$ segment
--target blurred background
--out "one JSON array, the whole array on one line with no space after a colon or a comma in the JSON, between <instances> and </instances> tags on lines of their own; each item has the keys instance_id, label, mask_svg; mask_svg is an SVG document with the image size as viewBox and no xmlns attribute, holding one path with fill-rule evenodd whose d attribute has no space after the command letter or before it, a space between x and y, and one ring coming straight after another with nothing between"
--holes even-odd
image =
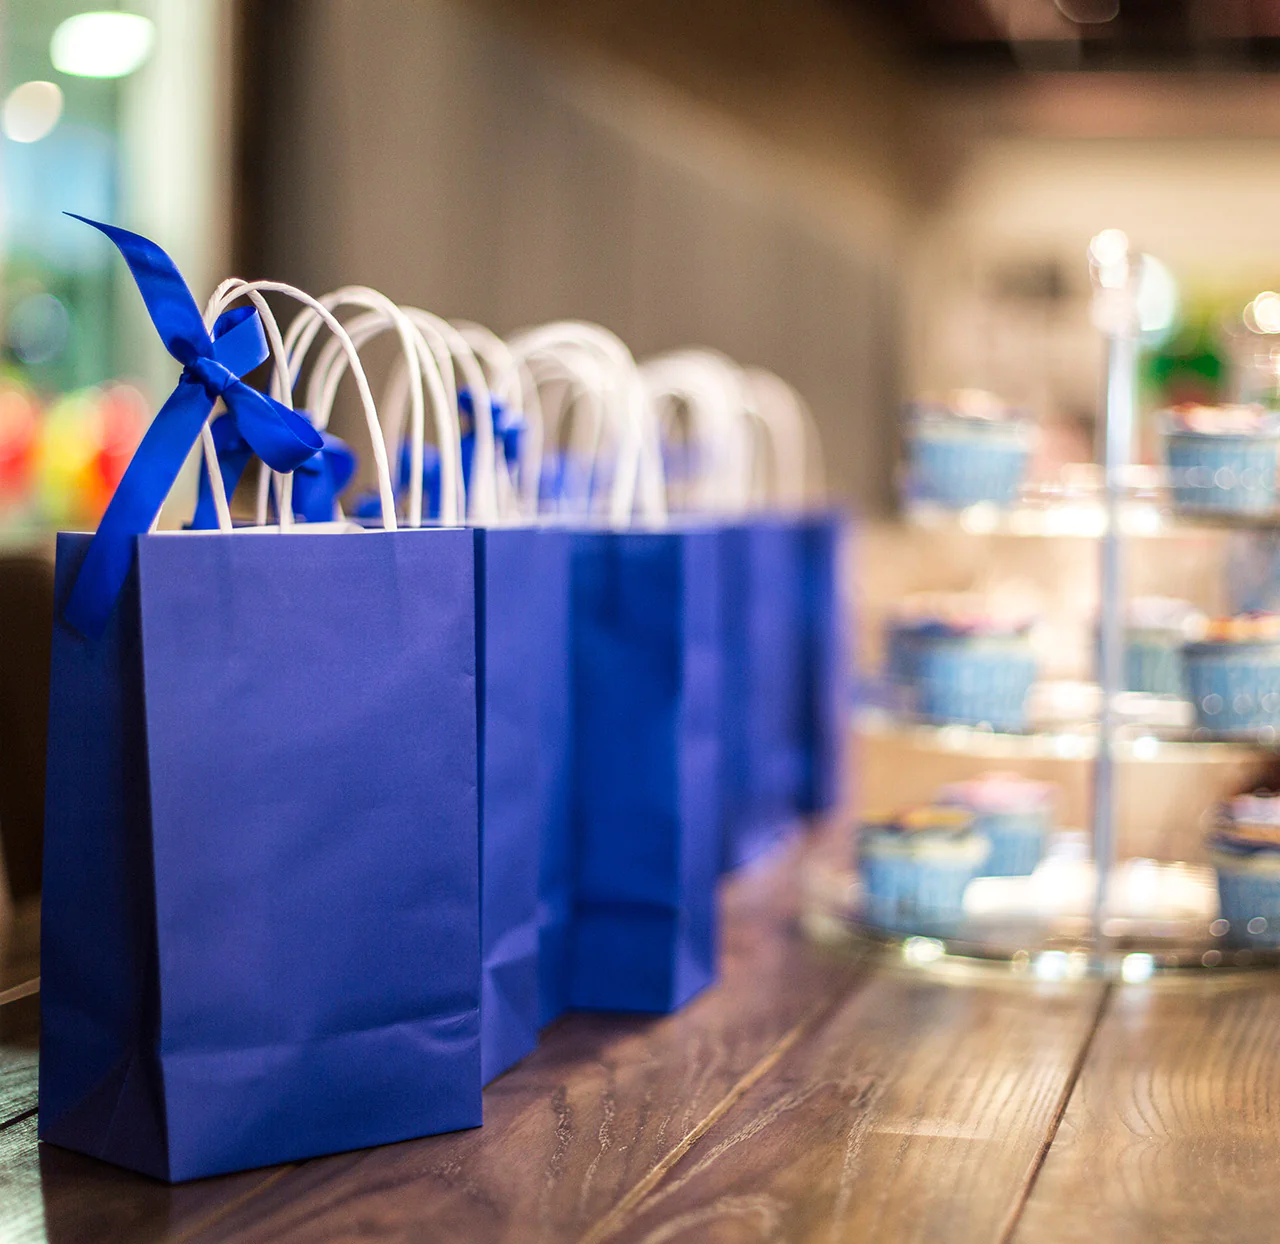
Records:
<instances>
[{"instance_id":1,"label":"blurred background","mask_svg":"<svg viewBox=\"0 0 1280 1244\"><path fill-rule=\"evenodd\" d=\"M174 370L146 324L128 276L103 239L59 214L66 209L143 231L171 252L200 299L226 274L279 277L317 293L351 281L502 332L563 315L600 321L641 355L695 342L780 372L807 398L820 428L830 492L865 518L848 586L858 611L857 652L866 668L879 661L881 624L909 592L1018 583L1049 622L1048 673L1089 678L1097 546L1083 533L1052 545L955 526L942 530L899 522L897 477L904 398L960 388L984 388L1033 411L1041 430L1033 477L1046 482L1093 458L1103 353L1089 318L1088 240L1102 228L1118 228L1164 264L1166 313L1144 348L1140 456L1155 461L1150 413L1173 400L1229 400L1280 326L1280 305L1255 300L1280 286L1280 5L1278 0L502 0L144 0L92 12L84 0L0 0L3 147L0 165L0 538L15 569L0 584L3 623L30 631L18 668L0 671L0 823L12 890L21 897L36 892L43 737L39 646L47 632L47 533L93 523ZM1227 532L1147 544L1137 585L1219 611L1240 605L1222 568L1241 555ZM1142 794L1145 844L1179 841L1186 795L1238 780L1248 758L1220 753L1212 777L1162 777L1159 795ZM909 793L913 762L904 742L867 742L865 800ZM1240 573L1267 597L1274 550L1264 546ZM1078 765L1066 782L1082 818L1088 771Z\"/></svg>"}]
</instances>

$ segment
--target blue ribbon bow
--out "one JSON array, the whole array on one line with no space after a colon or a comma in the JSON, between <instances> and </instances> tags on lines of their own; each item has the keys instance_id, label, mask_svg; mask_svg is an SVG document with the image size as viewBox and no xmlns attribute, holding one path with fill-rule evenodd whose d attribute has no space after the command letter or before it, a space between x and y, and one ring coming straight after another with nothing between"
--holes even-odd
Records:
<instances>
[{"instance_id":1,"label":"blue ribbon bow","mask_svg":"<svg viewBox=\"0 0 1280 1244\"><path fill-rule=\"evenodd\" d=\"M170 257L154 243L132 232L67 213L104 233L121 251L167 352L184 366L179 382L153 420L110 501L82 563L64 609L65 621L90 639L103 632L132 563L136 537L149 529L218 398L222 399L235 427L253 452L278 471L293 471L322 449L322 439L306 418L245 384L240 378L264 362L269 353L261 321L253 307L234 308L219 317L210 333L189 290Z\"/></svg>"},{"instance_id":2,"label":"blue ribbon bow","mask_svg":"<svg viewBox=\"0 0 1280 1244\"><path fill-rule=\"evenodd\" d=\"M337 499L350 481L356 469L356 457L344 441L327 431L319 431L322 445L318 453L298 466L293 474L292 508L295 515L310 523L332 521ZM212 422L211 429L226 496L231 497L255 453L233 419L223 416ZM196 509L190 527L195 530L214 529L217 525L216 510L206 463L202 459Z\"/></svg>"}]
</instances>

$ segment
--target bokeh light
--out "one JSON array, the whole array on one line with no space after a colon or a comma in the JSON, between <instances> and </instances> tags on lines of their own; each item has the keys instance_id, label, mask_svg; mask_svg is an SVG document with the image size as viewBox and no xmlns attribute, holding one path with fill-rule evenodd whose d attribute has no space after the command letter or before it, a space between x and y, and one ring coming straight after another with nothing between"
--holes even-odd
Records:
<instances>
[{"instance_id":1,"label":"bokeh light","mask_svg":"<svg viewBox=\"0 0 1280 1244\"><path fill-rule=\"evenodd\" d=\"M50 45L50 59L57 70L68 75L98 78L118 78L132 73L146 61L154 46L156 29L148 18L135 14L102 11L85 13L66 19L54 31Z\"/></svg>"},{"instance_id":2,"label":"bokeh light","mask_svg":"<svg viewBox=\"0 0 1280 1244\"><path fill-rule=\"evenodd\" d=\"M11 91L4 102L0 120L5 136L13 141L21 143L34 143L47 136L56 126L61 116L63 107L63 93L57 85L49 81L36 80L23 83Z\"/></svg>"}]
</instances>

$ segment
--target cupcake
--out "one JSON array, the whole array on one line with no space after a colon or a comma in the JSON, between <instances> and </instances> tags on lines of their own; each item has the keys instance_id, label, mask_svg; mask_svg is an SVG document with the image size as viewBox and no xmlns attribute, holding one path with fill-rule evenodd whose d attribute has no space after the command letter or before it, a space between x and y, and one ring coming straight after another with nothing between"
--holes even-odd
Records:
<instances>
[{"instance_id":1,"label":"cupcake","mask_svg":"<svg viewBox=\"0 0 1280 1244\"><path fill-rule=\"evenodd\" d=\"M945 932L956 925L963 915L962 902L966 886L978 873L989 850L987 840L973 830L973 814L960 807L927 806L909 809L895 818L874 819L861 827L858 844L858 865L863 887L863 918L866 923L888 930L915 933Z\"/></svg>"},{"instance_id":2,"label":"cupcake","mask_svg":"<svg viewBox=\"0 0 1280 1244\"><path fill-rule=\"evenodd\" d=\"M1216 869L1222 918L1227 922L1226 938L1235 946L1280 947L1280 795L1268 791L1234 797L1221 807L1217 824L1209 840L1211 861Z\"/></svg>"},{"instance_id":3,"label":"cupcake","mask_svg":"<svg viewBox=\"0 0 1280 1244\"><path fill-rule=\"evenodd\" d=\"M1031 874L1044 855L1046 839L1053 827L1053 784L1026 778L1014 773L989 773L969 781L950 784L941 790L938 800L940 804L964 808L973 815L973 831L988 839L990 851L979 873L984 876L1025 876Z\"/></svg>"},{"instance_id":4,"label":"cupcake","mask_svg":"<svg viewBox=\"0 0 1280 1244\"><path fill-rule=\"evenodd\" d=\"M1199 726L1221 736L1273 738L1280 723L1280 614L1254 613L1208 621L1203 640L1187 644L1183 649L1187 682Z\"/></svg>"},{"instance_id":5,"label":"cupcake","mask_svg":"<svg viewBox=\"0 0 1280 1244\"><path fill-rule=\"evenodd\" d=\"M1005 506L1015 503L1030 461L1034 427L1026 412L1008 406L992 395L974 390L957 391L942 401L920 401L906 407L906 437L907 465L904 491L908 501L927 502L957 510L982 502Z\"/></svg>"},{"instance_id":6,"label":"cupcake","mask_svg":"<svg viewBox=\"0 0 1280 1244\"><path fill-rule=\"evenodd\" d=\"M1277 446L1280 435L1280 413L1257 405L1214 407L1183 405L1163 413L1165 455L1176 509L1197 512L1256 514L1273 511L1276 501Z\"/></svg>"},{"instance_id":7,"label":"cupcake","mask_svg":"<svg viewBox=\"0 0 1280 1244\"><path fill-rule=\"evenodd\" d=\"M1187 602L1166 597L1148 596L1134 599L1127 609L1125 640L1125 686L1127 691L1149 695L1188 698L1183 656L1184 645L1203 636L1206 623L1205 615Z\"/></svg>"},{"instance_id":8,"label":"cupcake","mask_svg":"<svg viewBox=\"0 0 1280 1244\"><path fill-rule=\"evenodd\" d=\"M997 731L1016 732L1027 729L1027 697L1038 673L1030 638L1033 621L1027 614L994 609L977 597L963 595L920 598L904 604L903 614L890 622L887 638L889 676L896 684L906 709L934 723L985 726Z\"/></svg>"}]
</instances>

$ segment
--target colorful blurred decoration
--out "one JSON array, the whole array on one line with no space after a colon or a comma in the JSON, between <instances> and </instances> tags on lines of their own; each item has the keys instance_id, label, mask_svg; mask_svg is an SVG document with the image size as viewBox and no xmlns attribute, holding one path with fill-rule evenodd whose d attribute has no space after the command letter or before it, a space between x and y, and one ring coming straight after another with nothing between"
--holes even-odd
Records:
<instances>
[{"instance_id":1,"label":"colorful blurred decoration","mask_svg":"<svg viewBox=\"0 0 1280 1244\"><path fill-rule=\"evenodd\" d=\"M1227 398L1228 369L1221 341L1219 308L1190 308L1180 328L1166 343L1146 355L1145 378L1153 394L1153 404L1162 407L1188 403L1214 405Z\"/></svg>"},{"instance_id":2,"label":"colorful blurred decoration","mask_svg":"<svg viewBox=\"0 0 1280 1244\"><path fill-rule=\"evenodd\" d=\"M93 526L101 515L141 437L147 421L147 405L140 392L127 384L111 384L60 395L42 403L33 391L13 379L0 379L0 529L31 529Z\"/></svg>"}]
</instances>

